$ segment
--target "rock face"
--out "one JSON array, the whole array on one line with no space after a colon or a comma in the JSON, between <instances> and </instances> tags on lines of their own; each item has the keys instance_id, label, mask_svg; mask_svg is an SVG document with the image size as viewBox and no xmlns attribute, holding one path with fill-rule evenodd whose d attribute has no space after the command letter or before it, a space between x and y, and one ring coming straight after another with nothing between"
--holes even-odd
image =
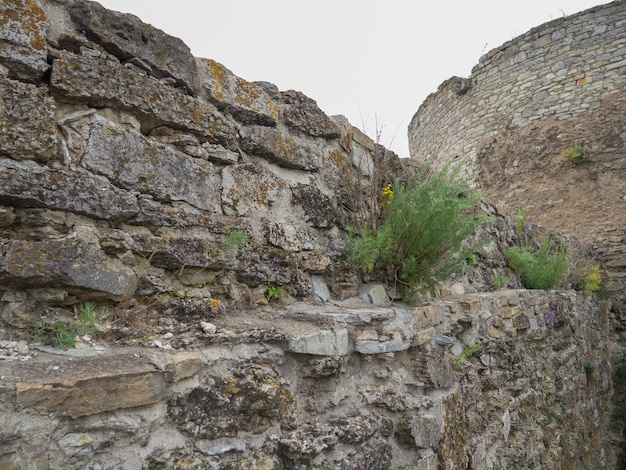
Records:
<instances>
[{"instance_id":1,"label":"rock face","mask_svg":"<svg viewBox=\"0 0 626 470\"><path fill-rule=\"evenodd\" d=\"M605 438L611 409L609 353L603 333L609 321L591 297L582 294L511 290L429 302L417 307L395 305L385 308L356 302L332 302L319 306L299 302L282 309L272 309L272 323L262 321L258 313L230 324L227 318L215 318L210 332L197 334L195 352L169 351L142 348L86 349L54 354L41 353L29 361L0 362L0 416L7 425L0 430L0 463L3 467L112 465L136 468L167 468L183 461L190 468L300 468L304 466L327 469L450 468L598 468L615 457ZM435 338L444 334L452 338L449 344L439 344Z\"/></svg>"},{"instance_id":2,"label":"rock face","mask_svg":"<svg viewBox=\"0 0 626 470\"><path fill-rule=\"evenodd\" d=\"M617 459L608 434L611 386L606 314L590 296L575 292L489 291L489 274L509 275L508 288L521 285L502 257L502 247L515 239L512 221L486 205L481 210L495 214L495 221L476 236L484 243L476 256L480 267L462 272L429 301L414 307L393 302L393 292L380 285L365 285L344 262L346 229L380 217L380 190L402 174L403 162L339 117L326 117L313 100L296 91L281 91L268 82L249 83L213 60L194 58L180 41L130 15L114 13L86 0L5 1L0 6L0 425L0 468L262 468L269 469L602 468ZM59 335L68 328L77 348L61 350L35 343L48 333ZM98 340L78 330L89 326L88 300L109 318L95 330ZM610 234L612 254L620 251L622 232ZM457 89L470 97L473 84L462 82Z\"/></svg>"}]
</instances>

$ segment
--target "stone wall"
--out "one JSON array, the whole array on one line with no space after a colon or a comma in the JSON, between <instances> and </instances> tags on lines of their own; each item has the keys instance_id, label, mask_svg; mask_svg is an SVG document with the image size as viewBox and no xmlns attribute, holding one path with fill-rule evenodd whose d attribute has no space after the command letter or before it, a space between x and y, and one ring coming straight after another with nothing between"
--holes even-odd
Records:
<instances>
[{"instance_id":1,"label":"stone wall","mask_svg":"<svg viewBox=\"0 0 626 470\"><path fill-rule=\"evenodd\" d=\"M621 0L543 24L491 51L481 58L468 78L453 77L445 82L421 105L408 128L412 160L440 164L457 156L469 158L482 186L501 210L511 212L521 207L527 210L532 221L550 229L593 245L595 262L601 264L608 288L615 293L613 312L616 328L626 328L626 238L624 232L626 221L626 155L624 151L626 139L626 4ZM560 151L580 144L589 152L588 160L578 165L567 164L560 156Z\"/></svg>"},{"instance_id":2,"label":"stone wall","mask_svg":"<svg viewBox=\"0 0 626 470\"><path fill-rule=\"evenodd\" d=\"M313 100L296 91L280 91L269 82L247 83L213 60L194 58L182 42L132 17L105 10L97 3L78 0L8 0L0 6L0 267L0 423L0 468L237 468L297 469L306 468L382 469L441 468L609 468L615 459L609 427L611 385L605 315L591 296L572 292L488 291L490 274L509 275L509 289L521 286L501 254L515 236L511 220L484 204L495 220L476 236L483 243L476 255L480 269L467 270L439 289L439 298L415 307L390 302L380 285L367 286L342 262L346 227L377 216L380 189L403 169L397 158L339 117L324 116ZM64 351L41 343L34 334L41 325L76 323L87 300L112 315L94 336L80 334L75 347ZM269 288L286 291L279 302L268 302Z\"/></svg>"},{"instance_id":3,"label":"stone wall","mask_svg":"<svg viewBox=\"0 0 626 470\"><path fill-rule=\"evenodd\" d=\"M9 24L0 30L0 126L3 135L0 144L0 276L3 290L59 289L56 304L48 302L51 316L68 316L65 307L87 298L119 300L175 292L177 296L209 295L253 306L262 301L265 284L282 284L291 296L308 296L312 286L311 275L325 276L320 282L331 284L333 263L343 252L344 228L357 223L364 213L377 213L375 197L385 181L374 178L374 168L399 168L398 158L343 120L326 116L311 99L296 91L279 91L273 84L246 82L215 61L193 57L185 43L130 16L108 11L95 2L15 1L3 2L2 16ZM5 292L2 314L3 321L20 328L19 311L32 309L38 298L21 303Z\"/></svg>"},{"instance_id":4,"label":"stone wall","mask_svg":"<svg viewBox=\"0 0 626 470\"><path fill-rule=\"evenodd\" d=\"M543 24L489 52L483 56L467 78L454 77L441 84L438 90L427 98L413 117L408 129L411 158L421 162L442 162L460 155L477 161L480 142L497 134L505 125L520 128L546 118L558 120L582 120L585 114L597 107L610 95L623 91L626 65L626 9L623 1L616 1Z\"/></svg>"},{"instance_id":5,"label":"stone wall","mask_svg":"<svg viewBox=\"0 0 626 470\"><path fill-rule=\"evenodd\" d=\"M611 388L606 316L589 296L580 293L509 290L432 301L414 308L398 304L378 308L356 302L334 301L322 306L297 302L283 309L261 310L235 323L217 318L212 330L196 336L190 351L135 348L91 347L52 354L49 349L21 347L20 362L0 362L0 415L5 426L0 431L0 467L5 468L136 468L363 469L612 468L616 453L608 438ZM168 327L155 325L150 332L161 337Z\"/></svg>"}]
</instances>

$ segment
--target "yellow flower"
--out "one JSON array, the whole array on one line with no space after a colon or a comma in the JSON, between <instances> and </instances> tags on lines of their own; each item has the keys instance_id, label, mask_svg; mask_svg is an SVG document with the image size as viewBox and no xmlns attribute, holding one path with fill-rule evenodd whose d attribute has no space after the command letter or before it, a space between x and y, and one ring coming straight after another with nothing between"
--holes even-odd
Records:
<instances>
[{"instance_id":1,"label":"yellow flower","mask_svg":"<svg viewBox=\"0 0 626 470\"><path fill-rule=\"evenodd\" d=\"M211 299L210 302L210 308L213 313L217 313L219 311L221 303L221 301L217 299Z\"/></svg>"},{"instance_id":2,"label":"yellow flower","mask_svg":"<svg viewBox=\"0 0 626 470\"><path fill-rule=\"evenodd\" d=\"M588 292L595 292L601 289L601 285L602 279L601 274L599 269L599 265L593 265L585 275L584 280L584 290Z\"/></svg>"},{"instance_id":3,"label":"yellow flower","mask_svg":"<svg viewBox=\"0 0 626 470\"><path fill-rule=\"evenodd\" d=\"M393 197L393 193L392 184L388 184L388 185L384 187L382 191L382 195L383 203L381 203L381 206L387 206L392 203Z\"/></svg>"}]
</instances>

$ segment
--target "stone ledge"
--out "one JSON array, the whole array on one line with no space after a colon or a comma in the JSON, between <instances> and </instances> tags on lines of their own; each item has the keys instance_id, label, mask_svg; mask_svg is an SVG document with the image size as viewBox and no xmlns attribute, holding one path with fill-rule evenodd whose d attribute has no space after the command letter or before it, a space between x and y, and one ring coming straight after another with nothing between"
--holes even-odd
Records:
<instances>
[{"instance_id":1,"label":"stone ledge","mask_svg":"<svg viewBox=\"0 0 626 470\"><path fill-rule=\"evenodd\" d=\"M170 352L149 350L143 354L133 347L109 353L105 356L49 355L30 362L16 364L0 364L0 392L12 395L11 401L19 408L33 408L45 410L59 415L74 418L110 411L153 404L163 400L166 396L168 382L175 382L195 375L201 369L202 357L199 352L186 351Z\"/></svg>"}]
</instances>

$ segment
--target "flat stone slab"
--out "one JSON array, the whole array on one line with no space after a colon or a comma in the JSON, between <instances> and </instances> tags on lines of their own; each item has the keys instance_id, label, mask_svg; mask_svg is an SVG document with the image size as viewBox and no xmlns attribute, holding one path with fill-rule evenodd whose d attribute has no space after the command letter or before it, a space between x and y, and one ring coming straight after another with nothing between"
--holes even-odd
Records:
<instances>
[{"instance_id":1,"label":"flat stone slab","mask_svg":"<svg viewBox=\"0 0 626 470\"><path fill-rule=\"evenodd\" d=\"M44 353L35 360L25 362L0 364L0 393L10 390L16 390L12 400L17 407L42 409L56 414L73 418L109 411L152 404L162 400L166 397L167 383L190 377L200 370L203 358L199 352L182 351L170 352L157 352L146 350L140 353L134 348L125 348L118 351L104 351L95 356L90 353L82 356L79 349L76 354L54 354Z\"/></svg>"}]
</instances>

